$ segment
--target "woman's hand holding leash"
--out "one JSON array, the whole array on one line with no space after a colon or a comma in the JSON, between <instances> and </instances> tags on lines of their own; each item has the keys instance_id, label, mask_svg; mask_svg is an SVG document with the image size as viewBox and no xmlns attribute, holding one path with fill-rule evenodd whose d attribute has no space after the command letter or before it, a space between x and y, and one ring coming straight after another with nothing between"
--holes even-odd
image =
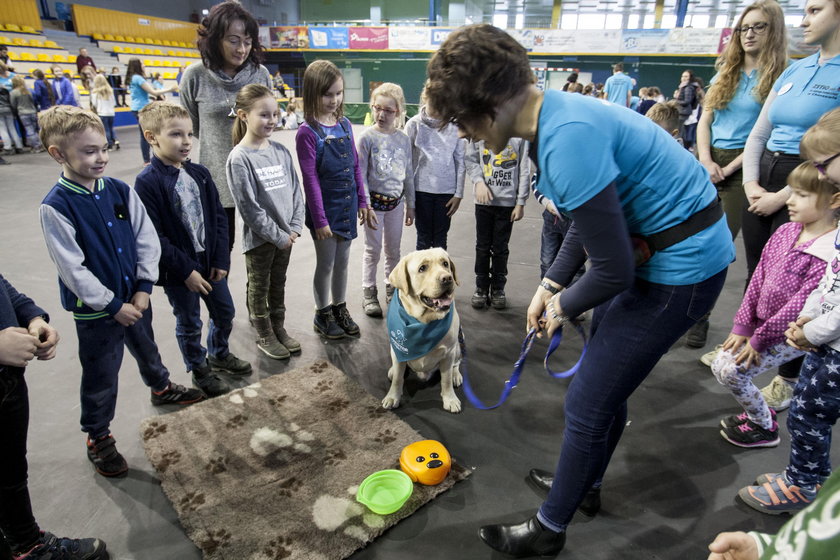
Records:
<instances>
[{"instance_id":1,"label":"woman's hand holding leash","mask_svg":"<svg viewBox=\"0 0 840 560\"><path fill-rule=\"evenodd\" d=\"M555 293L559 295L559 290L563 287L550 280L544 279L536 291L528 308L527 317L526 332L534 329L538 337L542 338L542 330L551 323L544 315L549 301ZM549 331L549 335L553 334L559 324ZM555 311L559 310L559 298L556 306ZM546 286L553 289L554 291L549 290Z\"/></svg>"}]
</instances>

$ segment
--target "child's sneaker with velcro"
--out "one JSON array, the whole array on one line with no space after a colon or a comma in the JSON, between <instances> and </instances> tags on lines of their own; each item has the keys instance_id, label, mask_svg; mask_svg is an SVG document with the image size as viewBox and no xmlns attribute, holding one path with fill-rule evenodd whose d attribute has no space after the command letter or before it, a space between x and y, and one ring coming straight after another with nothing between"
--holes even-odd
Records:
<instances>
[{"instance_id":1,"label":"child's sneaker with velcro","mask_svg":"<svg viewBox=\"0 0 840 560\"><path fill-rule=\"evenodd\" d=\"M742 414L728 416L721 419L720 424L721 428L732 428L737 426L743 423L747 420L749 420L749 415L745 412L740 413ZM772 421L776 422L777 415L776 411L772 408L770 408L771 417Z\"/></svg>"},{"instance_id":2,"label":"child's sneaker with velcro","mask_svg":"<svg viewBox=\"0 0 840 560\"><path fill-rule=\"evenodd\" d=\"M96 472L103 476L112 478L125 476L128 470L128 466L126 461L116 448L115 440L111 434L91 440L89 436L86 443L87 449L87 455L89 459L93 464Z\"/></svg>"},{"instance_id":3,"label":"child's sneaker with velcro","mask_svg":"<svg viewBox=\"0 0 840 560\"><path fill-rule=\"evenodd\" d=\"M747 418L744 422L732 427L722 428L720 431L721 436L734 445L745 448L762 447L774 447L778 445L780 441L777 422L774 420L770 429L765 429Z\"/></svg>"},{"instance_id":4,"label":"child's sneaker with velcro","mask_svg":"<svg viewBox=\"0 0 840 560\"><path fill-rule=\"evenodd\" d=\"M791 483L783 473L778 475L765 475L766 482L760 485L748 486L741 489L737 495L749 506L761 512L776 515L786 513L793 514L805 508L812 503L817 493L817 488L809 489L796 486Z\"/></svg>"},{"instance_id":5,"label":"child's sneaker with velcro","mask_svg":"<svg viewBox=\"0 0 840 560\"><path fill-rule=\"evenodd\" d=\"M12 555L13 560L109 560L109 555L106 550L106 543L96 538L73 539L58 537L48 532L42 532L38 541L32 548L27 551Z\"/></svg>"},{"instance_id":6,"label":"child's sneaker with velcro","mask_svg":"<svg viewBox=\"0 0 840 560\"><path fill-rule=\"evenodd\" d=\"M188 388L170 381L167 388L159 392L151 390L151 401L153 405L163 405L168 404L189 405L203 400L207 397L200 389Z\"/></svg>"},{"instance_id":7,"label":"child's sneaker with velcro","mask_svg":"<svg viewBox=\"0 0 840 560\"><path fill-rule=\"evenodd\" d=\"M777 374L768 385L761 389L761 394L769 406L779 411L785 411L790 405L793 395L796 379L789 381Z\"/></svg>"}]
</instances>

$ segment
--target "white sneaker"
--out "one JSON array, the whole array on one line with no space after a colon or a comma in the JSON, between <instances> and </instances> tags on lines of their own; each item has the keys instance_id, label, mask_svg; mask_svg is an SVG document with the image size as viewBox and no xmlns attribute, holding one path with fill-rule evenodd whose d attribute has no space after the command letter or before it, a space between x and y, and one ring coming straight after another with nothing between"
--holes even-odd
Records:
<instances>
[{"instance_id":1,"label":"white sneaker","mask_svg":"<svg viewBox=\"0 0 840 560\"><path fill-rule=\"evenodd\" d=\"M795 384L787 381L782 377L777 375L773 379L770 384L761 389L761 393L768 405L777 411L782 411L789 408L792 397Z\"/></svg>"},{"instance_id":2,"label":"white sneaker","mask_svg":"<svg viewBox=\"0 0 840 560\"><path fill-rule=\"evenodd\" d=\"M721 350L723 346L719 344L715 346L713 350L706 353L701 356L700 361L703 364L711 368L711 365L714 361Z\"/></svg>"}]
</instances>

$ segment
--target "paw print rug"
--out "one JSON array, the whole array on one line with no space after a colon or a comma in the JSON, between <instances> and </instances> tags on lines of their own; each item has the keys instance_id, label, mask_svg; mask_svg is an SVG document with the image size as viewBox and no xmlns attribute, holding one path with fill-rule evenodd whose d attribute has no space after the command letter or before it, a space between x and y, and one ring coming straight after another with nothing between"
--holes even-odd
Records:
<instances>
[{"instance_id":1,"label":"paw print rug","mask_svg":"<svg viewBox=\"0 0 840 560\"><path fill-rule=\"evenodd\" d=\"M163 490L170 499L188 536L203 551L205 559L268 560L335 560L346 558L472 472L453 460L452 472L439 486L415 485L413 495L399 511L389 515L376 515L354 500L357 487L367 475L382 469L398 468L402 447L425 438L391 412L381 408L379 401L330 363L321 361L264 379L252 385L169 414L146 418L140 428L147 456L161 479Z\"/></svg>"}]
</instances>

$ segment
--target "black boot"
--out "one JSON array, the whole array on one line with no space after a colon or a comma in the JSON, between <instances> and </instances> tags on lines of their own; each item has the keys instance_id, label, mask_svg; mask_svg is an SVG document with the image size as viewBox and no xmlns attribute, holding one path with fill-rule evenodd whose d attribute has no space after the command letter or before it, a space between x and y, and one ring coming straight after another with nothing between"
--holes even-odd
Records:
<instances>
[{"instance_id":1,"label":"black boot","mask_svg":"<svg viewBox=\"0 0 840 560\"><path fill-rule=\"evenodd\" d=\"M333 315L332 305L316 311L314 322L314 330L323 337L329 339L340 339L345 337L345 332L337 323Z\"/></svg>"},{"instance_id":2,"label":"black boot","mask_svg":"<svg viewBox=\"0 0 840 560\"><path fill-rule=\"evenodd\" d=\"M600 493L600 488L591 488L586 494L578 508L579 511L585 515L591 517L595 515L599 512L601 506ZM554 475L547 471L535 468L530 470L529 475L531 482L539 488L549 492L554 479Z\"/></svg>"},{"instance_id":3,"label":"black boot","mask_svg":"<svg viewBox=\"0 0 840 560\"><path fill-rule=\"evenodd\" d=\"M517 558L535 556L554 556L561 551L565 543L565 531L557 532L544 528L535 515L520 524L508 525L502 524L482 526L479 530L479 535L482 540L493 549L508 554Z\"/></svg>"},{"instance_id":4,"label":"black boot","mask_svg":"<svg viewBox=\"0 0 840 560\"><path fill-rule=\"evenodd\" d=\"M346 306L346 301L332 306L332 311L335 321L347 336L357 336L360 332L359 327L352 318Z\"/></svg>"}]
</instances>

